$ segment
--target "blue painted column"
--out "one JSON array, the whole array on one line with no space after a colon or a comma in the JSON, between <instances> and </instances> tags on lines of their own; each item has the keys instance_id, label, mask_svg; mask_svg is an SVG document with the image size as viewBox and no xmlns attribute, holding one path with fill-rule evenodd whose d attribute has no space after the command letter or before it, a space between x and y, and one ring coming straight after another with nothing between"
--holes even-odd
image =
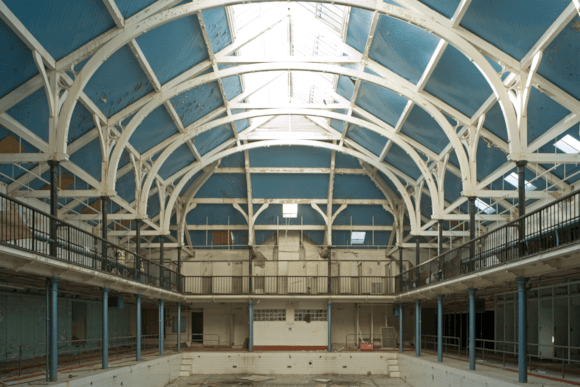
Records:
<instances>
[{"instance_id":1,"label":"blue painted column","mask_svg":"<svg viewBox=\"0 0 580 387\"><path fill-rule=\"evenodd\" d=\"M330 302L328 302L328 352L331 352L332 345L331 340L331 309L332 303Z\"/></svg>"},{"instance_id":2,"label":"blue painted column","mask_svg":"<svg viewBox=\"0 0 580 387\"><path fill-rule=\"evenodd\" d=\"M141 310L141 302L142 294L135 294L136 300L136 361L141 361L141 347L142 333Z\"/></svg>"},{"instance_id":3,"label":"blue painted column","mask_svg":"<svg viewBox=\"0 0 580 387\"><path fill-rule=\"evenodd\" d=\"M159 356L162 356L164 352L164 299L160 299L159 302Z\"/></svg>"},{"instance_id":4,"label":"blue painted column","mask_svg":"<svg viewBox=\"0 0 580 387\"><path fill-rule=\"evenodd\" d=\"M442 303L443 301L444 295L437 295L438 311L437 313L438 317L437 341L438 349L438 362L443 362L443 307Z\"/></svg>"},{"instance_id":5,"label":"blue painted column","mask_svg":"<svg viewBox=\"0 0 580 387\"><path fill-rule=\"evenodd\" d=\"M400 303L399 306L399 349L402 354L403 351L403 320L404 308L403 303Z\"/></svg>"},{"instance_id":6,"label":"blue painted column","mask_svg":"<svg viewBox=\"0 0 580 387\"><path fill-rule=\"evenodd\" d=\"M249 352L253 352L253 319L254 321L253 314L253 303L251 300L249 303L249 337L248 348Z\"/></svg>"},{"instance_id":7,"label":"blue painted column","mask_svg":"<svg viewBox=\"0 0 580 387\"><path fill-rule=\"evenodd\" d=\"M181 303L178 302L177 305L177 351L179 354L181 347L180 349L181 331Z\"/></svg>"},{"instance_id":8,"label":"blue painted column","mask_svg":"<svg viewBox=\"0 0 580 387\"><path fill-rule=\"evenodd\" d=\"M527 291L526 286L528 278L519 277L515 279L518 284L518 363L519 383L527 383L527 309Z\"/></svg>"},{"instance_id":9,"label":"blue painted column","mask_svg":"<svg viewBox=\"0 0 580 387\"><path fill-rule=\"evenodd\" d=\"M415 342L416 352L416 356L421 356L421 306L420 304L421 300L417 299L415 301L416 310L415 317L416 323Z\"/></svg>"},{"instance_id":10,"label":"blue painted column","mask_svg":"<svg viewBox=\"0 0 580 387\"><path fill-rule=\"evenodd\" d=\"M476 288L468 288L469 298L469 351L469 360L470 370L475 370L475 327L476 322L475 303L475 298Z\"/></svg>"},{"instance_id":11,"label":"blue painted column","mask_svg":"<svg viewBox=\"0 0 580 387\"><path fill-rule=\"evenodd\" d=\"M49 277L50 295L50 322L49 337L46 338L49 340L49 381L57 381L58 351L58 285L59 277Z\"/></svg>"},{"instance_id":12,"label":"blue painted column","mask_svg":"<svg viewBox=\"0 0 580 387\"><path fill-rule=\"evenodd\" d=\"M102 304L103 309L102 318L103 319L102 324L102 369L108 369L108 347L109 341L108 343L109 338L108 327L109 322L108 315L108 300L109 292L110 288L106 287L102 289L102 293L103 297Z\"/></svg>"}]
</instances>

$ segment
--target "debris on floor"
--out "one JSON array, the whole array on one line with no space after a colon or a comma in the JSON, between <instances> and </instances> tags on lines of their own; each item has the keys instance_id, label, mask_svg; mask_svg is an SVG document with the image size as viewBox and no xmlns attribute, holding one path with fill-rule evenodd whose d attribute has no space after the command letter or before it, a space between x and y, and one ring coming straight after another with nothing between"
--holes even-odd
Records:
<instances>
[{"instance_id":1,"label":"debris on floor","mask_svg":"<svg viewBox=\"0 0 580 387\"><path fill-rule=\"evenodd\" d=\"M239 377L235 379L237 379L255 382L261 382L270 380L274 380L276 378L263 376L257 375L252 375L254 376L244 377Z\"/></svg>"}]
</instances>

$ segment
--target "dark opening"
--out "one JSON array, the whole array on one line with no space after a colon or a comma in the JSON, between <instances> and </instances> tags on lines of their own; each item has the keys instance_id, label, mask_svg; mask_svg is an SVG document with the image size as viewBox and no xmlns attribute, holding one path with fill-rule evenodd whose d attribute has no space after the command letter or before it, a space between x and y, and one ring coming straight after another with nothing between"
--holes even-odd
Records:
<instances>
[{"instance_id":1,"label":"dark opening","mask_svg":"<svg viewBox=\"0 0 580 387\"><path fill-rule=\"evenodd\" d=\"M192 342L197 343L203 343L203 312L192 312Z\"/></svg>"},{"instance_id":2,"label":"dark opening","mask_svg":"<svg viewBox=\"0 0 580 387\"><path fill-rule=\"evenodd\" d=\"M85 344L87 337L87 304L84 302L76 302L72 301L72 340L75 340L72 345L78 345Z\"/></svg>"}]
</instances>

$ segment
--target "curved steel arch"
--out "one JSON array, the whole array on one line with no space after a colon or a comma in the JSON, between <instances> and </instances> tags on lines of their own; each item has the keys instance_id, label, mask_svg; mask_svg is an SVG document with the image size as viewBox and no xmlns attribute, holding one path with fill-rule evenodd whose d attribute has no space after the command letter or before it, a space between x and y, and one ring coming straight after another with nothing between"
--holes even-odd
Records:
<instances>
[{"instance_id":1,"label":"curved steel arch","mask_svg":"<svg viewBox=\"0 0 580 387\"><path fill-rule=\"evenodd\" d=\"M422 174L424 175L433 201L433 216L438 217L441 211L439 207L439 192L433 177L424 161L411 146L401 139L385 131L379 126L357 118L343 114L323 111L314 111L306 109L297 109L293 110L283 109L266 109L268 110L254 111L245 113L241 113L218 119L190 130L188 132L180 134L171 144L167 146L153 164L141 189L141 197L138 203L138 211L144 214L146 211L148 194L156 176L163 164L176 149L184 143L195 136L211 129L225 124L243 119L256 117L267 116L287 115L291 113L298 115L316 116L341 120L347 122L369 129L390 138L408 154L417 165ZM368 163L376 166L381 164L380 160L368 157L366 158L373 161ZM109 167L115 170L118 163L118 158Z\"/></svg>"},{"instance_id":2,"label":"curved steel arch","mask_svg":"<svg viewBox=\"0 0 580 387\"><path fill-rule=\"evenodd\" d=\"M223 151L199 162L188 171L181 179L172 193L166 205L164 217L160 221L162 232L168 233L173 208L181 191L189 180L204 167L220 159L242 151L273 146L289 146L294 145L316 147L323 148L340 152L364 161L374 166L386 175L394 184L405 202L411 224L411 232L419 231L419 226L416 221L416 211L410 196L401 182L394 174L393 172L377 161L357 151L349 149L336 145L324 142L309 140L265 140L237 146ZM142 196L147 198L146 194Z\"/></svg>"},{"instance_id":3,"label":"curved steel arch","mask_svg":"<svg viewBox=\"0 0 580 387\"><path fill-rule=\"evenodd\" d=\"M516 157L522 153L516 115L514 108L510 101L507 91L500 78L491 65L478 50L454 32L432 20L423 18L400 7L387 4L381 1L365 0L319 0L319 2L338 4L372 10L388 16L403 20L423 29L445 40L469 58L482 74L489 84L497 98L505 118L509 141L510 153ZM152 16L140 23L132 29L125 30L108 42L93 55L76 78L71 87L62 108L56 131L56 154L66 155L68 132L74 108L82 90L95 72L106 59L120 48L143 33L177 19L208 9L250 2L266 2L271 0L197 0L187 4L183 5Z\"/></svg>"},{"instance_id":4,"label":"curved steel arch","mask_svg":"<svg viewBox=\"0 0 580 387\"><path fill-rule=\"evenodd\" d=\"M444 131L455 150L459 161L464 190L468 191L473 188L470 183L472 180L468 158L456 132L441 112L428 102L420 95L409 89L389 80L367 73L338 66L319 64L265 64L237 66L201 76L182 83L170 89L160 93L139 110L124 129L122 135L118 140L110 158L106 179L106 190L113 190L115 186L116 173L122 153L130 138L139 125L150 113L167 100L188 90L218 79L249 72L276 71L283 69L290 69L294 71L321 71L359 78L368 82L397 92L411 100L431 114ZM422 160L412 148L394 131L358 119L353 123L374 131L392 140L408 152L415 162L420 164ZM420 167L432 190L436 186L427 168ZM328 118L336 118L347 122L346 115L324 115ZM321 112L310 112L305 110L299 115L317 115ZM247 116L239 115L239 119L255 117L251 115ZM281 112L268 115L282 115L285 111ZM435 215L439 214L437 207ZM223 121L228 123L233 121Z\"/></svg>"}]
</instances>

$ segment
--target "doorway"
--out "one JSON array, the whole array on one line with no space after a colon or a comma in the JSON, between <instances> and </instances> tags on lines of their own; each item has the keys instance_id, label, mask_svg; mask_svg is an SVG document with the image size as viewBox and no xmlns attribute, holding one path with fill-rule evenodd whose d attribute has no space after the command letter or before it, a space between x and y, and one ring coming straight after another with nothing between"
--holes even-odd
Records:
<instances>
[{"instance_id":1,"label":"doorway","mask_svg":"<svg viewBox=\"0 0 580 387\"><path fill-rule=\"evenodd\" d=\"M192 328L191 333L192 331L192 342L195 343L202 343L204 342L203 337L203 312L192 312L191 319L192 323L191 328Z\"/></svg>"}]
</instances>

